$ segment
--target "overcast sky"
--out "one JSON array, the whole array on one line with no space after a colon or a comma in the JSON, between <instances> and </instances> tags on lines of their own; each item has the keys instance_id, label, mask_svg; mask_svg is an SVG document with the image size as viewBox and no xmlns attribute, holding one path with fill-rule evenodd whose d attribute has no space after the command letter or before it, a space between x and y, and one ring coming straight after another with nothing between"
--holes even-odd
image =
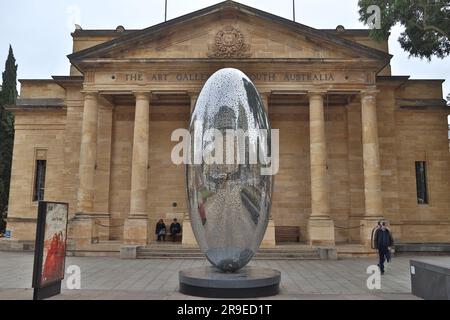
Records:
<instances>
[{"instance_id":1,"label":"overcast sky","mask_svg":"<svg viewBox=\"0 0 450 320\"><path fill-rule=\"evenodd\" d=\"M69 63L66 57L71 51L72 38L70 34L74 29L74 23L78 23L85 29L114 29L118 24L130 29L147 27L164 21L164 0L103 0L99 1L85 0L28 0L8 1L0 0L0 9L2 15L0 22L0 69L3 70L9 44L11 43L19 66L18 79L37 78L49 78L53 75L67 75L69 71ZM298 22L317 28L334 28L341 23L347 28L366 28L358 19L358 12L357 0L296 0L296 14ZM392 61L392 70L394 75L410 75L415 79L430 78L447 80L444 84L444 97L450 92L450 57L442 60L436 58L430 63L426 60L411 58L400 47L397 40L401 31L400 26L391 31L390 49L394 57ZM286 18L292 19L292 0L241 0L240 2ZM168 20L219 2L210 0L168 0Z\"/></svg>"}]
</instances>

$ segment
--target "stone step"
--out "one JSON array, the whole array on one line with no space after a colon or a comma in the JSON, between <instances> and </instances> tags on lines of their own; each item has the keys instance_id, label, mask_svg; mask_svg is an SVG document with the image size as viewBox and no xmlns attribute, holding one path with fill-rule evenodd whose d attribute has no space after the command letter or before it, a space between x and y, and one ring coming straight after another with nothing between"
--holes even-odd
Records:
<instances>
[{"instance_id":1,"label":"stone step","mask_svg":"<svg viewBox=\"0 0 450 320\"><path fill-rule=\"evenodd\" d=\"M155 249L143 248L139 248L137 253L160 253L162 254L183 253L187 254L198 253L200 254L202 252L198 249ZM287 255L292 254L311 254L315 255L318 254L318 250L307 250L309 251L303 250L300 251L296 250L260 250L256 253L259 254Z\"/></svg>"},{"instance_id":2,"label":"stone step","mask_svg":"<svg viewBox=\"0 0 450 320\"><path fill-rule=\"evenodd\" d=\"M281 258L277 257L259 257L255 256L252 260L256 260L275 261L283 260L292 261L311 261L320 260L320 258L313 257L309 258L308 257L298 258L289 258L285 257ZM205 260L205 257L181 257L183 258L177 257L162 257L156 256L154 257L137 257L137 259L142 260L181 260L179 259L188 260Z\"/></svg>"},{"instance_id":3,"label":"stone step","mask_svg":"<svg viewBox=\"0 0 450 320\"><path fill-rule=\"evenodd\" d=\"M305 258L303 257L311 258L316 257L320 258L320 255L317 253L274 253L270 254L266 253L258 253L254 256L259 257L266 257L289 258ZM137 252L137 257L152 256L175 256L180 257L199 256L203 257L205 254L198 252L185 253L187 252L169 252L171 253L165 252Z\"/></svg>"},{"instance_id":4,"label":"stone step","mask_svg":"<svg viewBox=\"0 0 450 320\"><path fill-rule=\"evenodd\" d=\"M140 259L206 259L198 248L162 247L148 247L138 248L137 253L137 258ZM254 258L256 259L277 260L283 259L284 260L318 260L321 258L317 249L288 249L284 248L282 249L260 249Z\"/></svg>"},{"instance_id":5,"label":"stone step","mask_svg":"<svg viewBox=\"0 0 450 320\"><path fill-rule=\"evenodd\" d=\"M142 250L138 250L137 254L142 255L150 254L167 255L203 255L203 253L199 251L193 251L189 252L183 251L162 251ZM256 255L263 256L300 256L298 255L305 256L319 256L319 252L257 252Z\"/></svg>"},{"instance_id":6,"label":"stone step","mask_svg":"<svg viewBox=\"0 0 450 320\"><path fill-rule=\"evenodd\" d=\"M182 256L165 255L167 256L155 255L147 255L143 256L139 255L136 259L180 259L187 260L185 259L194 260L204 260L206 256L202 255ZM302 256L294 257L288 256L290 257L284 256L280 257L272 256L260 256L256 255L253 259L254 260L320 260L320 257L316 256Z\"/></svg>"},{"instance_id":7,"label":"stone step","mask_svg":"<svg viewBox=\"0 0 450 320\"><path fill-rule=\"evenodd\" d=\"M282 251L309 252L313 252L317 251L318 247L304 246L275 246L277 247L263 248L259 248L258 252L259 251L271 251L278 252ZM138 248L140 249L163 250L200 250L200 248L198 247L189 246L175 245L149 245L145 246L142 246Z\"/></svg>"},{"instance_id":8,"label":"stone step","mask_svg":"<svg viewBox=\"0 0 450 320\"><path fill-rule=\"evenodd\" d=\"M164 254L150 253L145 254L138 254L137 258L172 258L176 259L193 258L200 258L204 259L206 257L202 254ZM296 255L262 255L258 254L253 258L259 259L257 258L264 259L295 259L299 260L306 259L320 259L320 255L300 255L302 254Z\"/></svg>"}]
</instances>

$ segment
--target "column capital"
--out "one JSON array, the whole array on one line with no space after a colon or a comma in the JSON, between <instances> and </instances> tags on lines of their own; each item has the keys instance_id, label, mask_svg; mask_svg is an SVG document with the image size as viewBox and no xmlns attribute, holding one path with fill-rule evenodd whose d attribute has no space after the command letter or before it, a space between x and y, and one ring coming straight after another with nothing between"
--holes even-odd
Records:
<instances>
[{"instance_id":1,"label":"column capital","mask_svg":"<svg viewBox=\"0 0 450 320\"><path fill-rule=\"evenodd\" d=\"M99 95L99 93L98 91L88 90L84 90L80 92L84 95L85 100L88 99L98 99Z\"/></svg>"},{"instance_id":2,"label":"column capital","mask_svg":"<svg viewBox=\"0 0 450 320\"><path fill-rule=\"evenodd\" d=\"M143 99L144 100L150 100L151 94L153 94L149 91L141 91L137 90L139 91L133 91L133 95L135 96L137 100Z\"/></svg>"},{"instance_id":3,"label":"column capital","mask_svg":"<svg viewBox=\"0 0 450 320\"><path fill-rule=\"evenodd\" d=\"M312 89L314 90L310 90L307 92L307 96L310 98L320 97L322 98L326 96L328 92L326 91L328 90L318 89Z\"/></svg>"},{"instance_id":4,"label":"column capital","mask_svg":"<svg viewBox=\"0 0 450 320\"><path fill-rule=\"evenodd\" d=\"M375 87L371 87L363 89L360 91L361 97L362 98L375 98L380 91Z\"/></svg>"}]
</instances>

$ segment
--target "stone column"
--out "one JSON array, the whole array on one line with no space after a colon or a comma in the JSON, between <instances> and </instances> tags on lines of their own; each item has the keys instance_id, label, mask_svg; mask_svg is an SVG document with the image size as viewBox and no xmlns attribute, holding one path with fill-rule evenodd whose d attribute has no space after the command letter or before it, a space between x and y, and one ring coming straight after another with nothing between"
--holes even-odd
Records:
<instances>
[{"instance_id":1,"label":"stone column","mask_svg":"<svg viewBox=\"0 0 450 320\"><path fill-rule=\"evenodd\" d=\"M77 196L77 210L71 228L75 237L74 250L90 250L95 234L95 219L93 215L94 207L95 185L95 179L97 148L98 104L98 92L84 92L84 103L82 125L79 170L79 184Z\"/></svg>"},{"instance_id":2,"label":"stone column","mask_svg":"<svg viewBox=\"0 0 450 320\"><path fill-rule=\"evenodd\" d=\"M130 203L130 212L124 227L124 240L125 244L143 245L147 245L148 225L147 198L148 182L149 146L150 105L150 92L135 92L136 102L133 147L131 184Z\"/></svg>"},{"instance_id":3,"label":"stone column","mask_svg":"<svg viewBox=\"0 0 450 320\"><path fill-rule=\"evenodd\" d=\"M335 240L334 225L333 221L330 217L329 192L328 170L327 161L327 150L325 130L324 99L326 92L318 92L309 92L310 108L310 151L311 173L311 215L308 224L308 229L309 241L311 245L335 245Z\"/></svg>"},{"instance_id":4,"label":"stone column","mask_svg":"<svg viewBox=\"0 0 450 320\"><path fill-rule=\"evenodd\" d=\"M186 212L184 215L182 225L182 246L187 247L198 247L198 244L192 229L189 212ZM192 114L194 110L196 102L198 98L198 92L189 92L188 94L190 98L190 114ZM189 127L189 122L188 125ZM186 200L187 202L187 197Z\"/></svg>"},{"instance_id":5,"label":"stone column","mask_svg":"<svg viewBox=\"0 0 450 320\"><path fill-rule=\"evenodd\" d=\"M276 246L275 235L275 224L272 213L271 211L270 215L267 229L264 237L262 241L261 246L263 248L273 248ZM264 92L260 94L263 101L264 107L264 109L268 118L269 118L269 104L271 92Z\"/></svg>"},{"instance_id":6,"label":"stone column","mask_svg":"<svg viewBox=\"0 0 450 320\"><path fill-rule=\"evenodd\" d=\"M97 146L97 156L95 178L95 190L94 216L96 223L93 234L94 240L103 241L110 239L110 231L118 231L118 228L109 228L108 226L116 224L111 222L110 209L110 194L111 172L112 133L113 123L113 117L114 107L107 99L100 97L99 102Z\"/></svg>"},{"instance_id":7,"label":"stone column","mask_svg":"<svg viewBox=\"0 0 450 320\"><path fill-rule=\"evenodd\" d=\"M381 188L380 162L377 118L376 97L377 92L374 88L361 91L361 104L363 156L364 172L365 216L361 223L361 231L360 236L362 245L370 246L372 231L377 225L377 223L383 216L383 212Z\"/></svg>"},{"instance_id":8,"label":"stone column","mask_svg":"<svg viewBox=\"0 0 450 320\"><path fill-rule=\"evenodd\" d=\"M81 213L92 213L94 206L94 194L96 161L97 145L98 106L98 93L94 92L86 92L84 95L84 107L82 125L82 131L79 172L79 186L77 202L77 211Z\"/></svg>"}]
</instances>

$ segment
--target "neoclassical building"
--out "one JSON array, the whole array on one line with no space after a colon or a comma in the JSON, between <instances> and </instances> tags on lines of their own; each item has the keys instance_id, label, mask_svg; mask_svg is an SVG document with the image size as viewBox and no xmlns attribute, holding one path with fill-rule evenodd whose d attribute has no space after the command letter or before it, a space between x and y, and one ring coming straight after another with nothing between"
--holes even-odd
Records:
<instances>
[{"instance_id":1,"label":"neoclassical building","mask_svg":"<svg viewBox=\"0 0 450 320\"><path fill-rule=\"evenodd\" d=\"M70 76L54 76L48 80L21 80L21 93L17 105L8 107L15 115L15 138L8 223L12 243L18 244L35 239L38 200L69 202L70 211L69 234L70 246L75 253L117 251L122 244L148 245L155 241L154 226L161 217L168 223L175 217L184 222L184 241L191 244L183 167L171 163L171 150L177 144L169 139L175 129L186 128L199 91L212 73L224 67L238 68L250 77L262 95L273 128L280 129L280 170L275 179L271 222L263 245L272 246L286 239L316 246L352 245L357 252L369 253L371 232L379 219L388 221L398 243L450 243L450 177L447 118L449 111L442 94L442 80L412 80L406 75L391 75L388 43L371 41L368 30L348 30L341 26L331 30L319 30L231 1L230 0L142 30L127 30L120 26L114 30L76 30L73 34L73 53L68 56L71 64Z\"/></svg>"}]
</instances>

